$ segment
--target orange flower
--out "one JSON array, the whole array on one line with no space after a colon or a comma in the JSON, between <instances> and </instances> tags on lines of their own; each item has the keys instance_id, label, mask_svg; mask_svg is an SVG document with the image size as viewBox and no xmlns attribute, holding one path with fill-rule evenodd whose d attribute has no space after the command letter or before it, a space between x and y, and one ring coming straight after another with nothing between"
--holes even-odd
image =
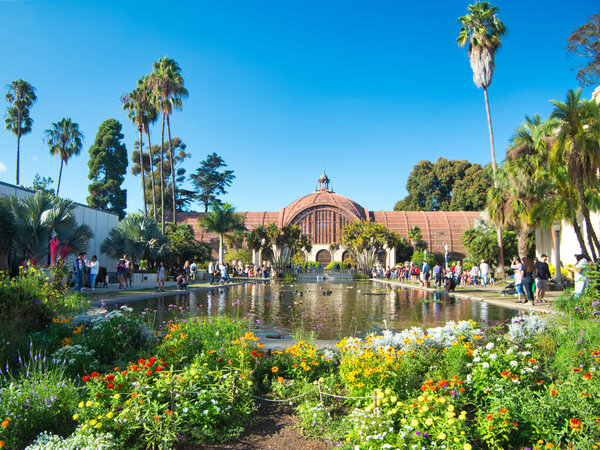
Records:
<instances>
[{"instance_id":1,"label":"orange flower","mask_svg":"<svg viewBox=\"0 0 600 450\"><path fill-rule=\"evenodd\" d=\"M594 376L588 371L587 373L583 375L583 378L587 380L589 380Z\"/></svg>"},{"instance_id":2,"label":"orange flower","mask_svg":"<svg viewBox=\"0 0 600 450\"><path fill-rule=\"evenodd\" d=\"M278 382L283 382L284 380L284 378L280 376L278 378Z\"/></svg>"},{"instance_id":3,"label":"orange flower","mask_svg":"<svg viewBox=\"0 0 600 450\"><path fill-rule=\"evenodd\" d=\"M506 408L502 408L499 412L502 414L506 413L508 410Z\"/></svg>"},{"instance_id":4,"label":"orange flower","mask_svg":"<svg viewBox=\"0 0 600 450\"><path fill-rule=\"evenodd\" d=\"M559 394L559 392L555 390L551 390L550 392L551 396L554 396Z\"/></svg>"},{"instance_id":5,"label":"orange flower","mask_svg":"<svg viewBox=\"0 0 600 450\"><path fill-rule=\"evenodd\" d=\"M0 448L4 447L6 445L5 441L1 440L0 441Z\"/></svg>"},{"instance_id":6,"label":"orange flower","mask_svg":"<svg viewBox=\"0 0 600 450\"><path fill-rule=\"evenodd\" d=\"M574 430L581 430L582 426L582 422L581 419L577 418L571 418L569 422L570 427Z\"/></svg>"},{"instance_id":7,"label":"orange flower","mask_svg":"<svg viewBox=\"0 0 600 450\"><path fill-rule=\"evenodd\" d=\"M573 372L577 373L581 373L582 371L582 369L580 368L572 368Z\"/></svg>"},{"instance_id":8,"label":"orange flower","mask_svg":"<svg viewBox=\"0 0 600 450\"><path fill-rule=\"evenodd\" d=\"M511 375L510 371L505 371L501 373L501 375L503 378L507 378L511 376Z\"/></svg>"},{"instance_id":9,"label":"orange flower","mask_svg":"<svg viewBox=\"0 0 600 450\"><path fill-rule=\"evenodd\" d=\"M277 373L279 369L277 366L273 366L271 370L272 372L273 373Z\"/></svg>"},{"instance_id":10,"label":"orange flower","mask_svg":"<svg viewBox=\"0 0 600 450\"><path fill-rule=\"evenodd\" d=\"M7 428L9 425L9 421L6 420L4 421L0 424L0 426L3 428Z\"/></svg>"}]
</instances>

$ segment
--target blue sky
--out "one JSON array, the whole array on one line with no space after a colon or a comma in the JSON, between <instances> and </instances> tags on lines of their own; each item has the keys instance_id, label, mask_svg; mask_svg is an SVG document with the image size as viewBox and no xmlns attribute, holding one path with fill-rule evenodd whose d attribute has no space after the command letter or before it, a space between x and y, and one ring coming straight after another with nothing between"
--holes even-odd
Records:
<instances>
[{"instance_id":1,"label":"blue sky","mask_svg":"<svg viewBox=\"0 0 600 450\"><path fill-rule=\"evenodd\" d=\"M36 172L58 181L59 159L51 156L43 141L43 132L62 117L70 117L79 124L86 138L81 156L72 158L63 172L61 194L84 204L88 185L88 150L102 121L112 117L122 122L129 152L138 136L121 107L120 95L133 89L138 78L152 70L152 62L166 55L180 62L190 97L172 118L172 134L183 139L192 155L185 165L190 174L210 152L221 154L237 177L224 199L234 204L239 211L276 211L311 191L324 167L336 192L349 197L371 210L391 210L396 201L404 197L407 177L417 161L442 157L486 164L491 161L483 92L474 86L466 50L454 44L459 28L457 18L465 13L468 2L440 0L425 3L392 1L172 1L0 1L2 56L0 87L20 77L37 87L38 101L30 112L35 121L33 132L22 139L21 184L30 185ZM597 0L548 1L504 0L495 2L509 31L496 58L496 72L489 90L498 159L502 160L511 134L527 114L550 114L550 99L563 100L568 89L577 87L573 61L564 50L569 34L599 10ZM0 180L15 183L16 138L2 128L0 132ZM129 169L124 186L128 189L128 212L142 208L140 179L131 175ZM153 128L153 143L159 143L160 127ZM583 92L589 99L592 88Z\"/></svg>"}]
</instances>

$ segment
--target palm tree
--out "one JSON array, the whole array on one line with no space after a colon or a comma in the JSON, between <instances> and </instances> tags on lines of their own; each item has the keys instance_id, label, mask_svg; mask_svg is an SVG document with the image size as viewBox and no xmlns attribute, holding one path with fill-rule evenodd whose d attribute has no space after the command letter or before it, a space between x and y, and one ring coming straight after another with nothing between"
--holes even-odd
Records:
<instances>
[{"instance_id":1,"label":"palm tree","mask_svg":"<svg viewBox=\"0 0 600 450\"><path fill-rule=\"evenodd\" d=\"M240 230L244 229L244 216L235 213L235 208L229 203L220 204L214 203L211 207L211 211L205 214L200 220L200 225L205 231L217 234L219 235L219 264L223 264L223 243L225 234L236 230Z\"/></svg>"},{"instance_id":2,"label":"palm tree","mask_svg":"<svg viewBox=\"0 0 600 450\"><path fill-rule=\"evenodd\" d=\"M150 167L150 173L152 194L153 216L154 220L157 221L157 208L155 186L154 166L153 161L151 140L150 131L150 126L156 122L158 115L152 91L148 85L147 81L149 76L145 76L140 80L138 82L138 88L140 91L140 105L144 111L144 130L146 134L148 143L148 151Z\"/></svg>"},{"instance_id":3,"label":"palm tree","mask_svg":"<svg viewBox=\"0 0 600 450\"><path fill-rule=\"evenodd\" d=\"M145 173L143 143L143 135L145 119L145 112L141 104L141 98L143 94L138 87L131 92L131 93L123 95L121 99L124 110L128 111L128 117L136 127L139 133L139 161L141 177L144 208L144 215L147 215L147 203L146 192Z\"/></svg>"},{"instance_id":4,"label":"palm tree","mask_svg":"<svg viewBox=\"0 0 600 450\"><path fill-rule=\"evenodd\" d=\"M566 102L551 101L555 108L550 117L558 121L556 141L552 149L552 157L554 164L565 164L568 175L576 190L580 210L585 223L591 257L595 260L600 250L600 243L591 222L589 209L586 199L586 188L598 188L598 170L600 166L600 106L595 101L581 100L581 88L576 91L568 90Z\"/></svg>"},{"instance_id":5,"label":"palm tree","mask_svg":"<svg viewBox=\"0 0 600 450\"><path fill-rule=\"evenodd\" d=\"M7 117L5 120L6 129L17 136L16 176L16 185L20 184L19 172L20 166L20 137L31 132L33 121L29 115L29 109L37 99L35 92L35 88L30 84L22 79L11 82L8 88L8 92L5 97L7 101L11 104L7 111Z\"/></svg>"},{"instance_id":6,"label":"palm tree","mask_svg":"<svg viewBox=\"0 0 600 450\"><path fill-rule=\"evenodd\" d=\"M480 1L468 6L468 14L459 18L459 22L462 24L457 41L461 47L469 43L468 54L473 72L473 81L478 88L483 88L485 101L490 141L494 187L498 189L497 169L492 125L487 88L491 85L495 64L495 52L501 45L501 38L506 32L506 27L497 16L498 8L485 1ZM502 229L497 229L497 236L499 251L499 259L498 271L503 273L503 258Z\"/></svg>"},{"instance_id":7,"label":"palm tree","mask_svg":"<svg viewBox=\"0 0 600 450\"><path fill-rule=\"evenodd\" d=\"M421 241L422 237L422 233L419 227L417 226L413 226L408 232L408 239L410 240L411 244L413 247L413 251L416 251L416 247L419 242Z\"/></svg>"},{"instance_id":8,"label":"palm tree","mask_svg":"<svg viewBox=\"0 0 600 450\"><path fill-rule=\"evenodd\" d=\"M63 118L60 122L52 124L52 128L45 131L45 138L51 154L54 156L59 155L61 162L57 187L56 196L59 196L59 191L62 174L63 164L67 164L68 159L74 155L79 155L82 147L83 135L79 130L79 125L68 118Z\"/></svg>"},{"instance_id":9,"label":"palm tree","mask_svg":"<svg viewBox=\"0 0 600 450\"><path fill-rule=\"evenodd\" d=\"M161 151L161 158L164 153L163 147L165 123L167 126L169 145L169 157L171 173L173 212L173 223L176 223L176 216L175 173L173 163L173 152L171 144L170 119L174 107L181 110L182 106L182 99L188 96L188 91L183 87L184 81L181 72L181 68L177 62L165 56L152 64L154 69L147 82L154 94L157 107L162 114ZM164 211L161 218L161 224L164 231ZM164 187L161 191L162 200L164 205Z\"/></svg>"},{"instance_id":10,"label":"palm tree","mask_svg":"<svg viewBox=\"0 0 600 450\"><path fill-rule=\"evenodd\" d=\"M143 259L155 261L162 257L166 256L170 251L168 238L161 233L155 220L140 214L129 214L122 220L110 231L109 235L102 243L100 247L100 251L107 254L112 257L119 258L124 254L131 256L134 261L139 261Z\"/></svg>"}]
</instances>

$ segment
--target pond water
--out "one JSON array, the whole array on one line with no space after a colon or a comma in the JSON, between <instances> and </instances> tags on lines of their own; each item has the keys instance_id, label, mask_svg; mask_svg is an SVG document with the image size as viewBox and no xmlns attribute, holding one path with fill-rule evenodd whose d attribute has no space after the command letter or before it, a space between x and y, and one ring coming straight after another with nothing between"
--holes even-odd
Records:
<instances>
[{"instance_id":1,"label":"pond water","mask_svg":"<svg viewBox=\"0 0 600 450\"><path fill-rule=\"evenodd\" d=\"M262 337L288 338L299 330L314 331L317 339L336 340L348 335L362 336L386 329L399 330L413 326L434 327L451 320L455 321L472 319L478 322L493 321L503 321L517 315L517 311L478 301L459 299L444 293L430 292L387 285L371 281L365 282L322 282L314 283L302 282L286 283L273 281L270 285L261 282L195 291L126 303L138 311L148 309L156 311L158 321L168 320L175 310L184 310L192 315L211 316L226 315L235 318L249 318L253 320L255 334ZM330 295L323 294L330 291Z\"/></svg>"}]
</instances>

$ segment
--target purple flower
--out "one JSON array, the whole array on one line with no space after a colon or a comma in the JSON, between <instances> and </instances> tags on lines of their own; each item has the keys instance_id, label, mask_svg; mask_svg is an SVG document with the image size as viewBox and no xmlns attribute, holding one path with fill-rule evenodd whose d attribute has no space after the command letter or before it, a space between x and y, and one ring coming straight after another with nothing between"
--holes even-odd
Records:
<instances>
[{"instance_id":1,"label":"purple flower","mask_svg":"<svg viewBox=\"0 0 600 450\"><path fill-rule=\"evenodd\" d=\"M592 306L598 306L600 303L599 301L594 301L593 303L592 301Z\"/></svg>"}]
</instances>

